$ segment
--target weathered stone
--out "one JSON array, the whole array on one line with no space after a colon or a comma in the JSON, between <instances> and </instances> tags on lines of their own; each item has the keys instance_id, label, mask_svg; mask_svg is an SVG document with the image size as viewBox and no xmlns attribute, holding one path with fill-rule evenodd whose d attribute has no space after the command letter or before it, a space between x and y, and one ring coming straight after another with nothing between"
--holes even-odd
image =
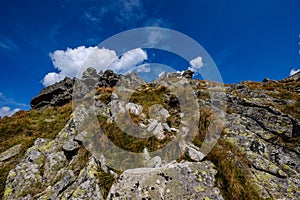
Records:
<instances>
[{"instance_id":1,"label":"weathered stone","mask_svg":"<svg viewBox=\"0 0 300 200\"><path fill-rule=\"evenodd\" d=\"M170 117L170 115L168 111L169 110L167 110L160 105L154 104L156 105L151 106L149 109L149 116L150 118L159 120L163 122L164 121L169 117Z\"/></svg>"},{"instance_id":2,"label":"weathered stone","mask_svg":"<svg viewBox=\"0 0 300 200\"><path fill-rule=\"evenodd\" d=\"M142 105L122 101L120 94L113 93L110 103L104 103L100 100L101 92L94 97L90 97L91 85L106 87L118 86L120 91L130 94L136 90L142 92L157 87L163 87L158 81L165 81L164 87L168 87L167 79L172 77L178 80L174 87L191 85L196 91L200 108L209 108L213 117L217 117L216 110L211 105L223 102L211 102L207 90L213 93L224 91L223 87L217 84L193 80L185 81L179 73L169 74L165 73L151 84L140 87L144 83L136 74L118 75L109 70L98 74L91 68L86 70L81 80L76 78L64 87L64 81L44 90L40 97L35 102L36 108L41 108L48 105L56 105L56 98L62 98L61 103L70 90L70 84L76 88L75 97L86 102L92 100L96 103L90 106L78 106L71 115L66 125L57 135L55 139L36 139L32 147L27 150L24 156L20 161L8 174L3 199L104 199L98 177L99 171L109 173L118 179L111 188L107 199L223 199L215 182L215 176L217 172L209 161L203 161L204 155L201 148L189 142L185 141L193 127L189 126L188 120L183 120L187 114L182 111L177 97L169 92L163 95L163 105L152 105L149 110L149 117L142 113ZM226 125L221 136L222 144L236 150L227 152L236 166L248 172L248 179L258 191L259 198L267 199L289 199L296 200L300 195L299 187L300 183L300 147L299 143L300 131L300 124L297 114L297 98L285 99L285 96L297 96L300 90L299 83L293 83L300 80L299 73L281 81L267 81L260 83L245 81L235 85L226 85L227 110ZM146 149L141 157L141 165L147 168L128 169L120 176L112 170L111 165L106 166L105 155L100 154L95 158L89 154L84 154L84 147L89 148L87 141L89 130L81 126L91 113L90 109L99 115L106 117L108 123L118 123L117 118L119 114L130 113L138 117L137 129L129 130L143 130L147 134L151 133L159 139L180 137L179 148L195 162L177 162L166 163L163 157L151 152L152 158ZM286 112L292 104L296 111L293 117ZM243 154L247 164L239 159ZM206 135L214 139L218 138L213 135ZM171 121L167 119L172 115ZM266 86L268 90L262 90ZM73 81L78 82L77 86ZM237 156L236 151L241 155ZM285 93L281 94L284 89Z\"/></svg>"},{"instance_id":3,"label":"weathered stone","mask_svg":"<svg viewBox=\"0 0 300 200\"><path fill-rule=\"evenodd\" d=\"M107 199L122 199L126 196L127 199L200 199L210 198L211 200L216 199L220 200L223 199L218 188L215 187L215 180L214 176L217 172L214 168L212 163L207 161L200 163L191 163L187 162L183 163L171 163L159 168L139 168L126 170L112 186Z\"/></svg>"},{"instance_id":4,"label":"weathered stone","mask_svg":"<svg viewBox=\"0 0 300 200\"><path fill-rule=\"evenodd\" d=\"M194 161L197 161L198 162L202 160L205 156L200 150L200 149L191 143L186 143L185 146L186 144L185 149L186 147L185 151L188 156Z\"/></svg>"},{"instance_id":5,"label":"weathered stone","mask_svg":"<svg viewBox=\"0 0 300 200\"><path fill-rule=\"evenodd\" d=\"M192 79L194 72L190 70L187 70L183 72L182 76L188 79Z\"/></svg>"},{"instance_id":6,"label":"weathered stone","mask_svg":"<svg viewBox=\"0 0 300 200\"><path fill-rule=\"evenodd\" d=\"M52 85L45 88L41 91L39 95L32 99L30 103L31 107L35 109L39 109L49 105L56 106L61 106L71 101L72 100L73 84L73 80L69 78L65 78L65 79Z\"/></svg>"},{"instance_id":7,"label":"weathered stone","mask_svg":"<svg viewBox=\"0 0 300 200\"><path fill-rule=\"evenodd\" d=\"M142 114L142 109L144 108L140 105L132 103L127 103L125 106L126 110L130 111L128 112L134 114L136 116L138 116Z\"/></svg>"},{"instance_id":8,"label":"weathered stone","mask_svg":"<svg viewBox=\"0 0 300 200\"><path fill-rule=\"evenodd\" d=\"M246 154L247 158L252 164L253 168L248 169L252 171L253 177L253 181L259 188L260 195L264 198L269 198L280 199L288 197L291 199L296 199L300 192L295 188L295 181L300 183L300 168L298 167L300 163L299 155L287 148L282 148L285 144L280 142L280 139L277 143L274 138L282 136L270 128L266 128L265 126L264 120L271 120L267 117L262 117L258 119L253 116L259 116L253 113L249 115L246 110L244 117L244 112L240 113L243 115L235 114L228 115L226 125L224 139L230 143L242 152ZM269 121L269 127L274 124ZM272 119L278 119L278 116ZM286 119L279 119L283 121Z\"/></svg>"},{"instance_id":9,"label":"weathered stone","mask_svg":"<svg viewBox=\"0 0 300 200\"><path fill-rule=\"evenodd\" d=\"M59 195L59 199L87 199L100 200L104 199L102 196L100 187L98 183L98 180L96 175L98 172L97 168L99 167L96 162L95 158L90 158L90 159L85 167L80 171L79 175L75 181L70 185Z\"/></svg>"},{"instance_id":10,"label":"weathered stone","mask_svg":"<svg viewBox=\"0 0 300 200\"><path fill-rule=\"evenodd\" d=\"M91 68L88 68L84 71L82 75L82 79L84 79L93 78L98 76L96 69L89 67Z\"/></svg>"},{"instance_id":11,"label":"weathered stone","mask_svg":"<svg viewBox=\"0 0 300 200\"><path fill-rule=\"evenodd\" d=\"M77 142L73 140L68 140L70 141L65 142L62 147L64 149L62 150L69 151L73 151L79 148L80 147L78 143Z\"/></svg>"},{"instance_id":12,"label":"weathered stone","mask_svg":"<svg viewBox=\"0 0 300 200\"><path fill-rule=\"evenodd\" d=\"M0 155L0 162L7 160L17 155L17 153L18 155L20 151L22 146L23 145L20 144L16 145L12 147L4 152L3 151Z\"/></svg>"}]
</instances>

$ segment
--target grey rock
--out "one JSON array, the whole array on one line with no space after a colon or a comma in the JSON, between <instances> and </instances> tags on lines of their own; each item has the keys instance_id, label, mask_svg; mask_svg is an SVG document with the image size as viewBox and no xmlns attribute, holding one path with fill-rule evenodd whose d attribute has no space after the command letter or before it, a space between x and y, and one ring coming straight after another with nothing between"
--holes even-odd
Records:
<instances>
[{"instance_id":1,"label":"grey rock","mask_svg":"<svg viewBox=\"0 0 300 200\"><path fill-rule=\"evenodd\" d=\"M98 173L97 168L99 167L95 159L96 158L91 157L86 166L80 171L79 175L74 182L70 185L60 194L58 198L61 199L89 199L98 200L104 199L102 196L101 191L96 174Z\"/></svg>"},{"instance_id":2,"label":"grey rock","mask_svg":"<svg viewBox=\"0 0 300 200\"><path fill-rule=\"evenodd\" d=\"M206 156L200 151L200 149L191 143L186 143L185 146L186 144L185 149L186 147L185 151L188 156L194 161L200 162L198 161L204 160L202 159Z\"/></svg>"},{"instance_id":3,"label":"grey rock","mask_svg":"<svg viewBox=\"0 0 300 200\"><path fill-rule=\"evenodd\" d=\"M192 163L188 162L180 163L171 163L159 168L139 168L126 170L112 186L107 199L123 199L125 195L127 199L193 199L203 199L208 198L212 200L218 199L219 200L223 199L218 188L215 187L215 179L214 177L217 172L214 168L213 164L207 161L199 163Z\"/></svg>"},{"instance_id":4,"label":"grey rock","mask_svg":"<svg viewBox=\"0 0 300 200\"><path fill-rule=\"evenodd\" d=\"M158 123L154 130L153 131L153 135L154 135L158 138L156 139L163 140L165 137L163 127L161 123Z\"/></svg>"},{"instance_id":5,"label":"grey rock","mask_svg":"<svg viewBox=\"0 0 300 200\"><path fill-rule=\"evenodd\" d=\"M182 75L184 77L188 79L192 79L194 72L190 70L185 70Z\"/></svg>"},{"instance_id":6,"label":"grey rock","mask_svg":"<svg viewBox=\"0 0 300 200\"><path fill-rule=\"evenodd\" d=\"M22 146L23 145L20 144L16 145L10 148L4 152L3 151L0 155L0 162L7 160L17 155L17 153L18 155L20 151Z\"/></svg>"},{"instance_id":7,"label":"grey rock","mask_svg":"<svg viewBox=\"0 0 300 200\"><path fill-rule=\"evenodd\" d=\"M170 115L168 111L169 110L167 110L160 105L154 104L156 105L151 106L149 109L149 117L153 119L157 119L163 122L164 121L169 117L170 117Z\"/></svg>"},{"instance_id":8,"label":"grey rock","mask_svg":"<svg viewBox=\"0 0 300 200\"><path fill-rule=\"evenodd\" d=\"M84 79L93 78L98 76L96 69L89 67L91 68L87 68L86 71L84 71L82 75L82 79Z\"/></svg>"},{"instance_id":9,"label":"grey rock","mask_svg":"<svg viewBox=\"0 0 300 200\"><path fill-rule=\"evenodd\" d=\"M224 139L240 150L242 152L246 154L247 158L252 164L253 168L249 168L253 175L252 179L255 184L258 185L259 191L262 197L266 198L283 199L287 197L290 199L297 199L300 193L295 187L295 182L300 181L300 168L298 167L300 163L299 155L294 151L286 147L284 149L285 143L280 143L280 140L276 141L275 137L282 137L278 132L271 128L273 125L272 119L268 118L267 114L259 119L252 116L257 116L257 114L252 113L250 116L248 112L243 112L239 114L234 113L227 116L226 127L224 131L225 134ZM277 115L274 119L277 119L276 123L283 123L286 119ZM288 131L289 127L285 126ZM267 119L266 123L263 122ZM266 125L268 121L269 125Z\"/></svg>"},{"instance_id":10,"label":"grey rock","mask_svg":"<svg viewBox=\"0 0 300 200\"><path fill-rule=\"evenodd\" d=\"M103 73L98 74L100 75L98 86L101 87L112 87L116 86L120 78L120 75L115 74L112 70L107 70Z\"/></svg>"},{"instance_id":11,"label":"grey rock","mask_svg":"<svg viewBox=\"0 0 300 200\"><path fill-rule=\"evenodd\" d=\"M58 177L63 177L55 183L51 188L51 186L49 187L43 192L35 196L35 199L41 200L48 199L54 200L58 199L58 195L72 182L75 180L75 176L73 171L71 170L63 170L58 172Z\"/></svg>"},{"instance_id":12,"label":"grey rock","mask_svg":"<svg viewBox=\"0 0 300 200\"><path fill-rule=\"evenodd\" d=\"M262 82L264 83L271 82L271 79L267 78L264 78Z\"/></svg>"},{"instance_id":13,"label":"grey rock","mask_svg":"<svg viewBox=\"0 0 300 200\"><path fill-rule=\"evenodd\" d=\"M65 142L62 147L64 149L62 150L69 151L73 151L79 148L80 147L78 143L77 142L73 140L68 140L70 141Z\"/></svg>"},{"instance_id":14,"label":"grey rock","mask_svg":"<svg viewBox=\"0 0 300 200\"><path fill-rule=\"evenodd\" d=\"M149 125L148 126L147 131L150 132L154 130L158 124L158 121L156 120L151 120Z\"/></svg>"},{"instance_id":15,"label":"grey rock","mask_svg":"<svg viewBox=\"0 0 300 200\"><path fill-rule=\"evenodd\" d=\"M45 88L41 91L39 95L35 97L31 100L30 104L33 109L40 109L45 107L49 105L56 106L61 106L71 101L72 100L73 84L73 80L69 78L66 77L65 79L52 85Z\"/></svg>"},{"instance_id":16,"label":"grey rock","mask_svg":"<svg viewBox=\"0 0 300 200\"><path fill-rule=\"evenodd\" d=\"M74 82L73 91L72 96L73 94L73 102L79 101L83 99L82 98L86 96L87 94L93 90L93 86L88 86L81 80L77 78L74 78Z\"/></svg>"},{"instance_id":17,"label":"grey rock","mask_svg":"<svg viewBox=\"0 0 300 200\"><path fill-rule=\"evenodd\" d=\"M129 104L128 102L125 106L126 110L130 111L128 112L133 114L135 114L133 115L138 116L142 114L142 109L144 108L140 105L129 102Z\"/></svg>"},{"instance_id":18,"label":"grey rock","mask_svg":"<svg viewBox=\"0 0 300 200\"><path fill-rule=\"evenodd\" d=\"M214 94L225 90L218 84L214 85L207 82L192 80L187 81L178 73L164 74L152 83L139 88L144 83L136 74L118 75L109 70L97 74L96 70L90 68L84 72L82 79L66 80L44 89L41 94L33 103L35 108L42 108L48 105L61 105L57 102L63 102L71 91L71 85L76 88L75 97L86 101L95 100L96 104L89 107L79 106L75 109L66 125L57 135L55 139L37 139L17 165L9 172L3 199L105 199L101 194L102 190L97 175L101 170L111 174L117 179L110 190L108 199L219 199L223 199L215 182L215 176L217 172L211 162L202 160L206 156L201 151L206 148L200 148L186 141L192 128L187 121L182 119L189 115L182 112L177 98L173 97L169 92L163 95L166 107L159 105L153 105L149 110L149 119L142 112L142 105L121 101L120 94L113 94L111 102L107 104L89 96L94 86L105 87L114 87L125 93L129 94L134 91L143 91L143 88L159 87L159 81L166 81L161 85L168 86L168 78L172 77L179 81L173 87L190 84L196 91L200 107L208 108L212 104L206 91L208 87ZM241 162L232 150L228 153L237 166L248 171L250 180L258 190L259 196L265 199L289 199L296 200L300 195L299 189L300 181L300 148L299 144L300 130L300 120L276 109L274 105L286 106L297 104L296 100L277 98L281 91L274 87L274 91L263 91L261 87L279 86L275 84L286 84L287 91L295 96L300 89L299 84L293 84L293 80L298 82L300 73L278 82L268 80L263 83L255 83L248 80L235 85L226 86L228 113L226 117L226 122L221 139L244 155L248 161L247 165ZM115 123L118 113L126 113L126 110L135 115L141 120L139 126L146 134L150 132L159 139L164 139L166 130L171 137L180 136L179 148L195 162L178 162L165 163L165 158L154 153L150 155L146 149L140 159L146 168L128 169L119 176L106 163L105 156L90 156L87 162L77 165L82 156L79 152L83 152L83 143L88 150L90 147L85 143L89 137L88 131L79 126L86 120L90 113L90 109L99 115L107 117L109 123ZM170 124L175 127L169 127L165 120L172 114L176 116ZM191 74L186 73L186 78L191 78ZM215 141L217 137L208 135ZM212 113L218 109L211 108ZM251 85L257 87L253 89Z\"/></svg>"}]
</instances>

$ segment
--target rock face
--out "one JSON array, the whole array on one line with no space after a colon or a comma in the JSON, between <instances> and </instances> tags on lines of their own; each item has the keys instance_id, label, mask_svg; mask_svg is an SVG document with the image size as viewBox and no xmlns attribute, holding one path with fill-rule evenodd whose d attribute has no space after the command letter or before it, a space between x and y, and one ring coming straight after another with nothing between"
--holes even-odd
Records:
<instances>
[{"instance_id":1,"label":"rock face","mask_svg":"<svg viewBox=\"0 0 300 200\"><path fill-rule=\"evenodd\" d=\"M182 76L188 79L192 79L194 72L190 70L187 70L183 72Z\"/></svg>"},{"instance_id":2,"label":"rock face","mask_svg":"<svg viewBox=\"0 0 300 200\"><path fill-rule=\"evenodd\" d=\"M193 127L187 126L179 99L158 82L170 77L174 79L182 76L178 73L164 74L151 84L147 84L134 74L118 75L111 71L97 73L95 69L89 68L84 73L81 79L66 79L43 90L40 95L32 100L32 108L41 108L48 105L61 105L71 100L74 84L82 89L76 89L84 99L95 99L95 103L89 106L79 105L73 112L65 127L56 135L55 139L39 138L34 143L26 152L18 164L10 171L8 175L3 199L117 199L219 199L229 199L227 187L235 182L225 183L225 187L217 181L228 175L231 179L235 174L224 174L219 162L201 152L201 143L188 141L185 137ZM300 193L300 159L299 82L299 73L281 81L265 81L261 84L247 81L238 84L222 86L203 81L189 80L201 109L212 106L210 96L226 89L227 112L225 126L219 139L224 144L231 150L220 152L234 163L233 167L247 171L247 177L256 191L258 199L299 199ZM85 144L85 138L89 136L88 129L83 131L77 128L90 116L86 109L93 107L103 127L107 125L108 133L120 140L124 139L126 144L130 139L121 136L122 132L114 127L131 119L132 124L127 125L128 131L143 131L144 136L150 134L154 137L148 143L162 145L178 136L181 138L179 147L183 157L166 162L166 158L153 154L148 147L141 148L138 142L134 143L132 147L138 147L142 155L142 167L129 169L122 172L115 170L102 153L96 155L88 152L89 146ZM139 98L133 95L131 103L119 97L118 93L106 92L114 90L110 87L118 87L123 93L128 95L136 91L139 95L150 94L148 98L140 97L146 105L139 104ZM95 97L90 98L88 91L97 87L101 87ZM203 115L214 116L212 108L209 113L201 112L200 120L206 120ZM182 75L188 79L192 78L192 73L188 72ZM207 126L207 122L201 122L194 127ZM247 162L240 159L242 154ZM123 118L117 113L123 113ZM113 131L119 131L114 136ZM182 82L183 86L189 82ZM156 98L157 93L162 95ZM127 157L120 161L126 161ZM118 86L120 80L122 84Z\"/></svg>"},{"instance_id":3,"label":"rock face","mask_svg":"<svg viewBox=\"0 0 300 200\"><path fill-rule=\"evenodd\" d=\"M64 129L60 132L54 140L45 139L41 138L36 140L31 148L28 149L20 163L12 170L9 173L6 184L6 188L4 194L4 199L21 199L25 197L25 199L99 199L103 199L101 194L98 180L96 176L99 165L98 161L93 157L89 157L86 161L82 161L83 157L78 152L82 146L75 138L77 134L74 125L84 118L84 110L78 109L71 115L77 117L71 117Z\"/></svg>"},{"instance_id":4,"label":"rock face","mask_svg":"<svg viewBox=\"0 0 300 200\"><path fill-rule=\"evenodd\" d=\"M224 139L244 153L251 164L251 168L249 170L252 174L252 180L257 187L263 199L297 199L300 195L299 187L300 181L300 159L299 136L300 132L299 120L282 112L275 107L281 107L282 100L274 98L274 94L280 96L276 91L268 94L261 90L255 90L251 89L246 85L251 85L251 83L246 83L228 88L227 98L228 100L228 108L231 112L227 114L226 121L226 127L224 131ZM284 88L283 82L279 83L270 82Z\"/></svg>"},{"instance_id":5,"label":"rock face","mask_svg":"<svg viewBox=\"0 0 300 200\"><path fill-rule=\"evenodd\" d=\"M49 105L56 106L61 106L71 101L72 99L73 84L73 80L69 78L65 78L65 79L59 82L45 88L41 91L39 95L31 100L30 104L33 109L43 108L44 107Z\"/></svg>"},{"instance_id":6,"label":"rock face","mask_svg":"<svg viewBox=\"0 0 300 200\"><path fill-rule=\"evenodd\" d=\"M121 199L200 199L223 200L223 198L220 193L219 189L215 187L215 181L214 177L217 172L214 168L214 166L211 162L205 161L206 162L196 163L187 162L181 163L171 163L163 167L157 168L139 168L126 170L112 187L108 196L108 199L112 199L116 200Z\"/></svg>"}]
</instances>

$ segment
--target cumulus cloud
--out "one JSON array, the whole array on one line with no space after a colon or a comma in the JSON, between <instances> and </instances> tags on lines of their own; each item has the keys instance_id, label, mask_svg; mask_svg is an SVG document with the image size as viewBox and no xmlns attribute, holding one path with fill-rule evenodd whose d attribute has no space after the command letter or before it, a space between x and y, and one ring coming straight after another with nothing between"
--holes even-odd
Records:
<instances>
[{"instance_id":1,"label":"cumulus cloud","mask_svg":"<svg viewBox=\"0 0 300 200\"><path fill-rule=\"evenodd\" d=\"M0 110L0 117L2 118L6 116L11 116L15 113L21 110L18 108L12 109L9 107L4 106L6 107L1 107Z\"/></svg>"},{"instance_id":2,"label":"cumulus cloud","mask_svg":"<svg viewBox=\"0 0 300 200\"><path fill-rule=\"evenodd\" d=\"M133 49L124 53L120 59L115 61L109 68L119 73L124 73L130 70L130 68L139 64L148 59L148 57L145 51L140 48L135 48L137 49Z\"/></svg>"},{"instance_id":3,"label":"cumulus cloud","mask_svg":"<svg viewBox=\"0 0 300 200\"><path fill-rule=\"evenodd\" d=\"M291 76L299 72L300 70L300 69L295 69L293 68L290 72L290 76Z\"/></svg>"},{"instance_id":4,"label":"cumulus cloud","mask_svg":"<svg viewBox=\"0 0 300 200\"><path fill-rule=\"evenodd\" d=\"M151 71L150 67L146 67L150 65L148 64L143 64L138 66L136 71L139 72L147 72L147 73Z\"/></svg>"},{"instance_id":5,"label":"cumulus cloud","mask_svg":"<svg viewBox=\"0 0 300 200\"><path fill-rule=\"evenodd\" d=\"M46 75L43 80L43 85L46 86L50 85L61 80L66 76L71 77L77 77L81 76L83 71L84 71L89 67L94 67L97 71L102 70L109 66L113 61L117 59L117 56L115 52L104 48L100 49L97 47L87 47L81 46L73 49L69 48L65 51L61 50L57 50L50 54L51 59L54 66L60 73L51 72Z\"/></svg>"},{"instance_id":6,"label":"cumulus cloud","mask_svg":"<svg viewBox=\"0 0 300 200\"><path fill-rule=\"evenodd\" d=\"M189 69L195 72L196 72L203 67L202 57L200 56L199 56L195 58L190 61L190 65Z\"/></svg>"},{"instance_id":7,"label":"cumulus cloud","mask_svg":"<svg viewBox=\"0 0 300 200\"><path fill-rule=\"evenodd\" d=\"M67 76L70 77L76 77L80 78L83 72L89 67L95 68L98 72L102 70L112 69L116 72L121 73L127 72L130 68L130 67L135 66L141 63L148 58L146 52L139 48L128 51L123 54L121 58L118 57L115 51L103 48L101 49L97 47L87 47L81 46L74 49L69 48L65 51L61 50L58 50L50 54L51 59L54 66L59 72L52 72L47 74L42 81L44 86L48 86L63 79Z\"/></svg>"}]
</instances>

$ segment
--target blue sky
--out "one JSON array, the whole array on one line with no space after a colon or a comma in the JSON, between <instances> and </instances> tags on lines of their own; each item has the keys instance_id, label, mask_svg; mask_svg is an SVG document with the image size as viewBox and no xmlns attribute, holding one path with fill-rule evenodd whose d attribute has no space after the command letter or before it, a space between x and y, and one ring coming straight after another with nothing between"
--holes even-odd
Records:
<instances>
[{"instance_id":1,"label":"blue sky","mask_svg":"<svg viewBox=\"0 0 300 200\"><path fill-rule=\"evenodd\" d=\"M37 95L44 86L43 79L50 72L60 72L53 64L52 60L60 58L57 50L61 50L61 54L65 55L68 47L73 54L78 47L86 49L94 47L110 36L129 29L147 26L157 26L176 30L189 36L201 44L215 62L225 83L235 83L245 80L261 81L265 77L277 80L287 77L292 69L296 70L300 68L299 44L300 40L300 1L296 0L280 1L276 0L262 1L231 0L225 1L203 0L172 1L168 0L116 0L112 1L106 0L31 0L23 0L0 1L0 25L1 29L0 36L0 62L1 66L0 81L0 116L10 114L18 109L30 109L29 103L32 98ZM189 64L163 54L155 56L156 62L164 62L174 68L182 69ZM147 51L147 59L154 60L152 54ZM144 59L143 54L139 54L136 58ZM69 69L65 69L67 74Z\"/></svg>"}]
</instances>

